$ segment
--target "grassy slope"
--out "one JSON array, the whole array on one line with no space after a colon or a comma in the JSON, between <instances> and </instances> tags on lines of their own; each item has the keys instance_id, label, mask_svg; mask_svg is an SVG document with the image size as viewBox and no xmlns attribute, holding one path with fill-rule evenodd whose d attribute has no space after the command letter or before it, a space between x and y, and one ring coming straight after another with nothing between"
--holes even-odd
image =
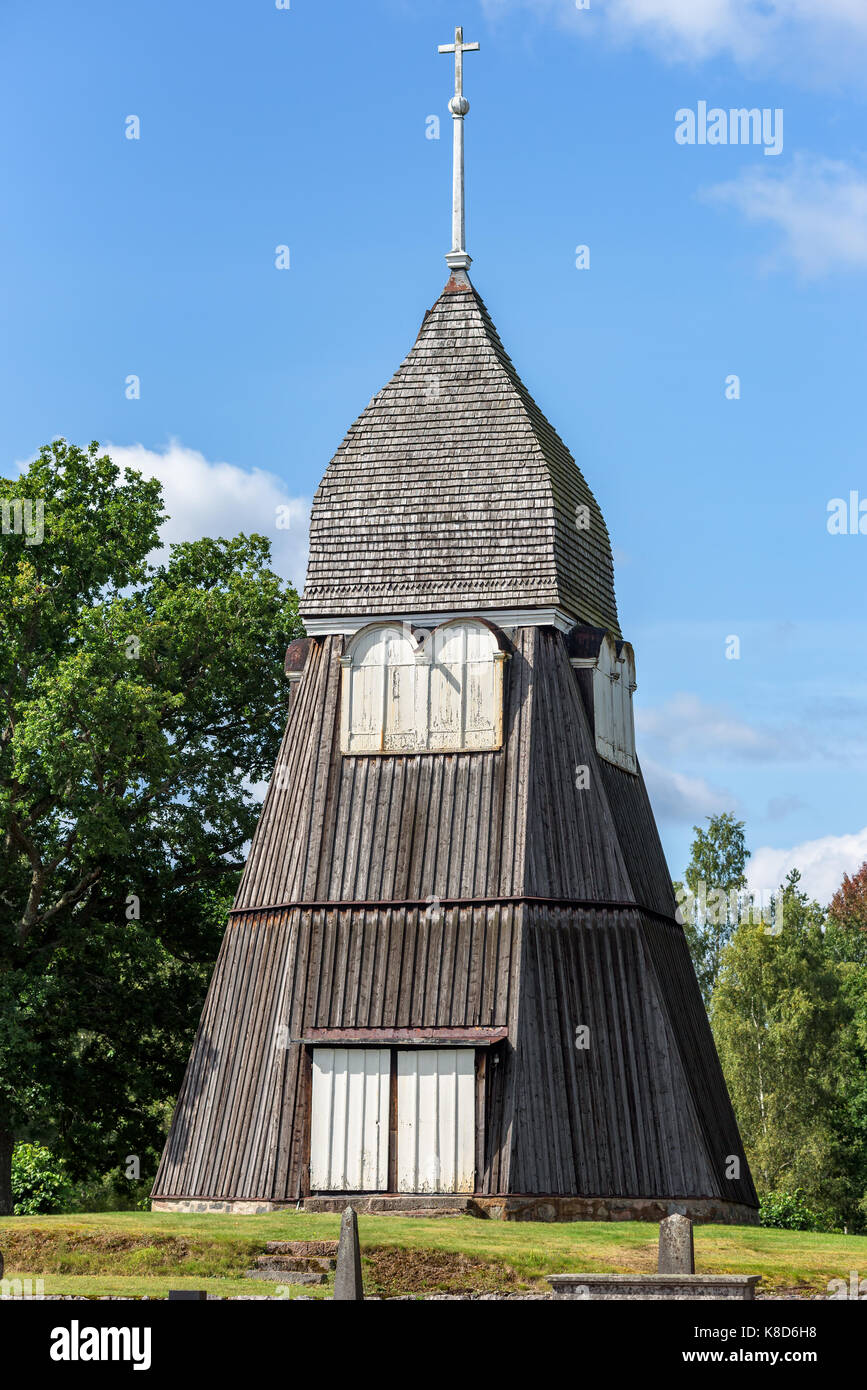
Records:
<instances>
[{"instance_id":1,"label":"grassy slope","mask_svg":"<svg viewBox=\"0 0 867 1390\"><path fill-rule=\"evenodd\" d=\"M6 1277L43 1277L46 1293L77 1292L93 1295L124 1292L163 1296L169 1287L200 1287L223 1293L275 1293L276 1285L242 1278L269 1239L336 1239L340 1217L288 1212L257 1216L183 1215L156 1212L0 1218L0 1246L6 1257ZM652 1272L655 1268L658 1227L643 1223L504 1223L464 1217L425 1219L362 1215L358 1220L370 1292L504 1290L537 1287L544 1274L567 1271ZM793 1289L824 1294L829 1280L867 1266L867 1237L799 1233L744 1227L700 1226L695 1229L696 1265L703 1272L761 1273L763 1290ZM295 1286L290 1294L328 1295L329 1288Z\"/></svg>"}]
</instances>

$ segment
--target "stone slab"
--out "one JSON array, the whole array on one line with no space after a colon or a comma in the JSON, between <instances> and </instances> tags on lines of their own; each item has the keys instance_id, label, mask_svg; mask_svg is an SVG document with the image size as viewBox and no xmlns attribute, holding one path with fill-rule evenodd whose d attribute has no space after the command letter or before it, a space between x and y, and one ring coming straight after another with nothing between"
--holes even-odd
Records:
<instances>
[{"instance_id":1,"label":"stone slab","mask_svg":"<svg viewBox=\"0 0 867 1390\"><path fill-rule=\"evenodd\" d=\"M755 1292L760 1276L695 1274L691 1275L575 1273L547 1276L555 1299L582 1300L754 1300Z\"/></svg>"},{"instance_id":2,"label":"stone slab","mask_svg":"<svg viewBox=\"0 0 867 1390\"><path fill-rule=\"evenodd\" d=\"M408 1215L418 1212L445 1214L460 1214L471 1210L473 1200L468 1196L456 1196L436 1194L411 1195L366 1194L361 1195L344 1194L307 1197L303 1202L303 1209L307 1212L344 1212L348 1202L356 1212L367 1213Z\"/></svg>"},{"instance_id":3,"label":"stone slab","mask_svg":"<svg viewBox=\"0 0 867 1390\"><path fill-rule=\"evenodd\" d=\"M246 1272L244 1277L250 1279L266 1280L273 1283L288 1284L322 1285L327 1281L326 1273L302 1271L288 1271L263 1268L256 1268Z\"/></svg>"},{"instance_id":4,"label":"stone slab","mask_svg":"<svg viewBox=\"0 0 867 1390\"><path fill-rule=\"evenodd\" d=\"M336 1256L294 1256L265 1254L257 1257L256 1262L256 1267L264 1271L269 1270L279 1273L288 1272L330 1272L336 1268Z\"/></svg>"}]
</instances>

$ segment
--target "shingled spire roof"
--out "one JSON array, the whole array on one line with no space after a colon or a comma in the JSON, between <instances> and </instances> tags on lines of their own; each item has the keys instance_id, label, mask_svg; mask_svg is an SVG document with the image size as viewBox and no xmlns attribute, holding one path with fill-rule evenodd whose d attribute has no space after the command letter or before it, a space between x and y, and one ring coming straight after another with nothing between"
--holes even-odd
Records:
<instances>
[{"instance_id":1,"label":"shingled spire roof","mask_svg":"<svg viewBox=\"0 0 867 1390\"><path fill-rule=\"evenodd\" d=\"M610 541L602 514L570 452L529 395L504 348L482 300L463 270L456 270L424 320L415 345L388 384L374 398L349 431L328 468L313 502L308 570L301 611L304 619L555 606L573 619L618 632Z\"/></svg>"}]
</instances>

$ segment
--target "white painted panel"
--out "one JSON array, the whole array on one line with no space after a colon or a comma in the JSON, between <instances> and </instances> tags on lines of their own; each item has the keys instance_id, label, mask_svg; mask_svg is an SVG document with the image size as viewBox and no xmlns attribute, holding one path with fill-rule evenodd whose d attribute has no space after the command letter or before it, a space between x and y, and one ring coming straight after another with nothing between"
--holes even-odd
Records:
<instances>
[{"instance_id":1,"label":"white painted panel","mask_svg":"<svg viewBox=\"0 0 867 1390\"><path fill-rule=\"evenodd\" d=\"M385 667L369 665L350 670L349 752L377 751L381 749L384 696Z\"/></svg>"},{"instance_id":2,"label":"white painted panel","mask_svg":"<svg viewBox=\"0 0 867 1390\"><path fill-rule=\"evenodd\" d=\"M432 664L430 671L430 749L447 748L459 748L461 744L462 710L462 684L463 666L459 663L450 664L438 661Z\"/></svg>"},{"instance_id":3,"label":"white painted panel","mask_svg":"<svg viewBox=\"0 0 867 1390\"><path fill-rule=\"evenodd\" d=\"M453 622L432 632L425 649L418 647L408 631L390 622L362 631L350 642L344 662L341 721L341 745L344 752L365 753L474 750L499 747L502 739L502 655L492 632L483 622Z\"/></svg>"},{"instance_id":4,"label":"white painted panel","mask_svg":"<svg viewBox=\"0 0 867 1390\"><path fill-rule=\"evenodd\" d=\"M468 622L464 625L466 636L466 648L465 659L469 662L490 662L498 648L497 642L491 630L484 623Z\"/></svg>"},{"instance_id":5,"label":"white painted panel","mask_svg":"<svg viewBox=\"0 0 867 1390\"><path fill-rule=\"evenodd\" d=\"M313 1052L310 1181L313 1191L385 1191L388 1183L388 1142L390 1053L388 1049L315 1048Z\"/></svg>"},{"instance_id":6,"label":"white painted panel","mask_svg":"<svg viewBox=\"0 0 867 1390\"><path fill-rule=\"evenodd\" d=\"M614 732L615 722L615 700L619 699L614 688L616 683L612 678L616 672L616 655L613 642L607 635L601 642L598 660L593 679L594 717L596 743L598 752L609 761L616 761Z\"/></svg>"},{"instance_id":7,"label":"white painted panel","mask_svg":"<svg viewBox=\"0 0 867 1390\"><path fill-rule=\"evenodd\" d=\"M420 1051L398 1051L398 1149L397 1156L398 1190L402 1192L472 1192L474 1185L475 1151L475 1061L473 1048L453 1049L426 1048Z\"/></svg>"},{"instance_id":8,"label":"white painted panel","mask_svg":"<svg viewBox=\"0 0 867 1390\"><path fill-rule=\"evenodd\" d=\"M433 655L436 662L446 665L461 665L465 659L466 647L466 630L469 625L463 622L457 622L438 629L433 634Z\"/></svg>"},{"instance_id":9,"label":"white painted panel","mask_svg":"<svg viewBox=\"0 0 867 1390\"><path fill-rule=\"evenodd\" d=\"M391 750L411 749L417 745L416 716L416 687L417 669L414 656L410 653L409 661L390 664L387 670L387 688L385 710L385 726L384 749Z\"/></svg>"},{"instance_id":10,"label":"white painted panel","mask_svg":"<svg viewBox=\"0 0 867 1390\"><path fill-rule=\"evenodd\" d=\"M495 723L495 667L492 659L481 662L468 662L465 669L465 729L468 735L473 733L486 732L492 737Z\"/></svg>"},{"instance_id":11,"label":"white painted panel","mask_svg":"<svg viewBox=\"0 0 867 1390\"><path fill-rule=\"evenodd\" d=\"M405 644L411 647L409 640L400 627L391 624L372 627L355 639L352 649L352 660L355 667L369 666L386 666L390 660L400 659L400 654Z\"/></svg>"},{"instance_id":12,"label":"white painted panel","mask_svg":"<svg viewBox=\"0 0 867 1390\"><path fill-rule=\"evenodd\" d=\"M350 656L348 734L344 741L344 751L361 753L366 752L399 751L413 748L417 744L415 698L416 668L414 643L406 631L393 625L382 625L361 633L354 642Z\"/></svg>"},{"instance_id":13,"label":"white painted panel","mask_svg":"<svg viewBox=\"0 0 867 1390\"><path fill-rule=\"evenodd\" d=\"M631 772L638 771L635 753L632 693L635 687L634 657L628 644L624 644L619 658L612 638L606 635L601 644L597 665L593 674L595 735L598 752L606 759Z\"/></svg>"},{"instance_id":14,"label":"white painted panel","mask_svg":"<svg viewBox=\"0 0 867 1390\"><path fill-rule=\"evenodd\" d=\"M620 709L619 732L617 747L621 766L632 772L637 772L637 762L635 752L633 693L636 688L635 659L631 644L623 643L619 664L621 672L619 684L620 690Z\"/></svg>"}]
</instances>

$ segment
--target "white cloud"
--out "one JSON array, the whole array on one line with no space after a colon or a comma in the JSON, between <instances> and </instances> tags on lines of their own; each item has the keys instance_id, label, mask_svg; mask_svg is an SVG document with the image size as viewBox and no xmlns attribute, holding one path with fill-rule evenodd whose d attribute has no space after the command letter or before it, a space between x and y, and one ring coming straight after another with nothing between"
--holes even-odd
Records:
<instances>
[{"instance_id":1,"label":"white cloud","mask_svg":"<svg viewBox=\"0 0 867 1390\"><path fill-rule=\"evenodd\" d=\"M157 477L163 485L165 511L170 515L160 534L165 543L198 539L205 536L230 538L242 532L263 534L271 540L273 569L285 579L290 579L300 589L306 568L310 499L291 497L280 477L257 468L247 469L225 462L210 462L200 453L173 440L163 453L137 445L126 446L106 445L105 450L119 467L131 467L147 477ZM278 508L285 508L282 517L290 522L287 530L277 527Z\"/></svg>"},{"instance_id":2,"label":"white cloud","mask_svg":"<svg viewBox=\"0 0 867 1390\"><path fill-rule=\"evenodd\" d=\"M655 815L661 821L695 823L710 815L726 811L736 811L738 806L729 792L712 787L705 779L673 772L652 760L641 758L641 766Z\"/></svg>"},{"instance_id":3,"label":"white cloud","mask_svg":"<svg viewBox=\"0 0 867 1390\"><path fill-rule=\"evenodd\" d=\"M585 38L601 33L615 42L638 42L670 61L700 61L724 55L745 66L799 66L812 80L848 69L857 74L859 60L867 46L867 9L862 0L592 0L589 9L579 9L574 0L481 0L488 19L496 20L518 9L529 10L544 19L550 19Z\"/></svg>"},{"instance_id":4,"label":"white cloud","mask_svg":"<svg viewBox=\"0 0 867 1390\"><path fill-rule=\"evenodd\" d=\"M789 849L781 849L765 846L754 851L747 868L748 886L754 891L777 889L792 868L798 868L802 875L800 888L825 906L840 885L844 872L853 875L867 858L867 827L858 832L839 836L828 836L804 842Z\"/></svg>"},{"instance_id":5,"label":"white cloud","mask_svg":"<svg viewBox=\"0 0 867 1390\"><path fill-rule=\"evenodd\" d=\"M788 171L780 173L761 167L746 169L737 179L717 185L703 192L704 199L733 207L752 223L766 223L779 233L778 247L765 261L769 268L792 263L804 277L813 278L836 270L867 269L867 175L846 162L799 156Z\"/></svg>"},{"instance_id":6,"label":"white cloud","mask_svg":"<svg viewBox=\"0 0 867 1390\"><path fill-rule=\"evenodd\" d=\"M609 0L604 12L609 29L619 38L637 38L664 51L670 56L702 59L718 53L727 53L739 60L752 58L769 39L771 31L777 26L780 18L749 0Z\"/></svg>"},{"instance_id":7,"label":"white cloud","mask_svg":"<svg viewBox=\"0 0 867 1390\"><path fill-rule=\"evenodd\" d=\"M708 704L695 695L681 692L658 707L636 706L636 721L642 740L646 739L668 759L689 755L708 755L757 762L803 759L812 751L808 734L797 726L777 727L751 725L724 708Z\"/></svg>"}]
</instances>

